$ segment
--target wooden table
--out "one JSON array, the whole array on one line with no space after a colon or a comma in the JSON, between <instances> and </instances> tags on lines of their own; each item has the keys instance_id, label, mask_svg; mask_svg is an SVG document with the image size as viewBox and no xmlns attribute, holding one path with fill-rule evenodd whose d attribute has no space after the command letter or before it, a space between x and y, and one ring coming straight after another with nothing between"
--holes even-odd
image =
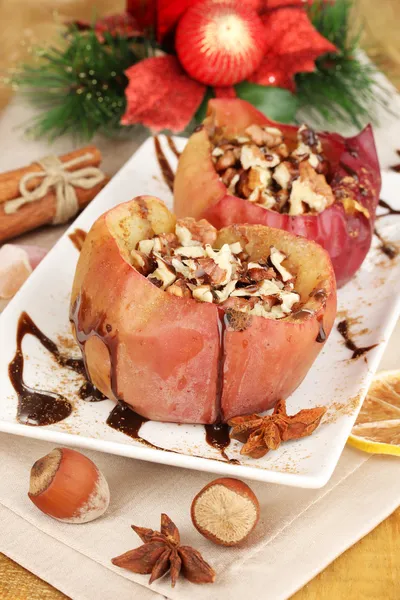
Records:
<instances>
[{"instance_id":1,"label":"wooden table","mask_svg":"<svg viewBox=\"0 0 400 600\"><path fill-rule=\"evenodd\" d=\"M399 541L400 537L400 508L373 531L342 555L294 596L291 600L373 600L395 600L399 599L400 565ZM91 19L94 5L98 16L110 11L110 3L106 0L80 2L66 1L58 2L26 0L0 0L0 22L6 21L8 26L2 33L2 52L0 58L0 72L14 62L19 61L32 42L48 38L57 28L57 18L49 18L50 11L62 8L62 17ZM372 58L400 89L400 40L398 34L398 0L386 0L380 3L373 0L357 0L357 10L365 24L364 46ZM6 600L58 600L68 598L60 592L0 553L0 598ZM0 90L0 108L5 105L9 97L8 90ZM111 12L118 12L124 5L123 1L113 0ZM21 46L21 30L24 34ZM30 10L25 10L28 3ZM10 9L13 13L11 21Z\"/></svg>"}]
</instances>

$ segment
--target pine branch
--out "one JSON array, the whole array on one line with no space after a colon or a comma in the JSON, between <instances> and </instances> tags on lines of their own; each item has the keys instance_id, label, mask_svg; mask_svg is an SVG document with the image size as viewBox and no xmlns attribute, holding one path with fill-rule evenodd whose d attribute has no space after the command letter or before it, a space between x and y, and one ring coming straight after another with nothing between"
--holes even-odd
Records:
<instances>
[{"instance_id":1,"label":"pine branch","mask_svg":"<svg viewBox=\"0 0 400 600\"><path fill-rule=\"evenodd\" d=\"M53 47L36 49L36 64L23 64L19 72L12 76L11 82L20 89L41 111L29 126L29 132L36 137L46 136L53 139L67 133L72 134L84 141L91 139L96 132L114 133L122 129L119 124L121 117L125 110L126 102L124 92L128 82L124 72L129 66L144 58L151 52L151 48L124 37L112 37L109 33L105 33L105 43L101 43L92 29L82 32L72 29L61 41L60 48Z\"/></svg>"},{"instance_id":2,"label":"pine branch","mask_svg":"<svg viewBox=\"0 0 400 600\"><path fill-rule=\"evenodd\" d=\"M357 51L360 33L352 34L350 30L353 6L353 0L337 0L331 3L324 0L315 0L309 8L309 17L318 31L338 48L338 52L326 54L316 60L316 70L312 73L302 73L295 75L296 92L301 108L307 109L321 124L341 122L361 127L369 120L376 118L376 107L379 105L388 107L383 90L375 80L376 69L369 63L363 63L357 57Z\"/></svg>"}]
</instances>

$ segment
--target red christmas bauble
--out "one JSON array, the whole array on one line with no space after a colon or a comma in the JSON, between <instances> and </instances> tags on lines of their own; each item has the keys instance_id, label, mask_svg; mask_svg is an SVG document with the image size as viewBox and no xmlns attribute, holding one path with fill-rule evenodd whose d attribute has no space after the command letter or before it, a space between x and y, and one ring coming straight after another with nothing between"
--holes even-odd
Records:
<instances>
[{"instance_id":1,"label":"red christmas bauble","mask_svg":"<svg viewBox=\"0 0 400 600\"><path fill-rule=\"evenodd\" d=\"M180 62L189 75L194 79L207 85L216 86L229 86L244 80L255 71L260 64L263 57L266 45L266 35L264 26L256 11L252 7L235 0L205 0L195 4L186 11L179 21L176 34L176 49Z\"/></svg>"}]
</instances>

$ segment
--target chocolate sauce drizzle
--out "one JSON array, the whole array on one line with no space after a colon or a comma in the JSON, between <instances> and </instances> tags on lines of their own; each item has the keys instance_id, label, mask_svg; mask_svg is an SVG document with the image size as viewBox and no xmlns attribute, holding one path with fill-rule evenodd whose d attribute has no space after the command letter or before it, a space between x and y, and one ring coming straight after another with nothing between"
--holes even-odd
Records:
<instances>
[{"instance_id":1,"label":"chocolate sauce drizzle","mask_svg":"<svg viewBox=\"0 0 400 600\"><path fill-rule=\"evenodd\" d=\"M381 235L377 230L378 229L374 228L374 235L378 238L381 243L382 244L378 247L389 259L394 260L397 256L399 252L398 248L392 243L384 239Z\"/></svg>"},{"instance_id":2,"label":"chocolate sauce drizzle","mask_svg":"<svg viewBox=\"0 0 400 600\"><path fill-rule=\"evenodd\" d=\"M225 349L225 338L226 330L228 323L228 317L226 313L222 310L218 309L218 320L219 342L218 368L217 373L216 398L216 404L218 411L219 409L218 421L221 421L221 408L224 378Z\"/></svg>"},{"instance_id":3,"label":"chocolate sauce drizzle","mask_svg":"<svg viewBox=\"0 0 400 600\"><path fill-rule=\"evenodd\" d=\"M377 219L385 217L391 215L400 215L400 210L393 209L387 202L380 198L379 202L379 206L380 206L388 211L387 212L383 214L376 217Z\"/></svg>"},{"instance_id":4,"label":"chocolate sauce drizzle","mask_svg":"<svg viewBox=\"0 0 400 600\"><path fill-rule=\"evenodd\" d=\"M234 459L230 459L224 450L230 445L231 440L229 435L230 429L229 425L226 423L217 423L215 424L205 425L204 427L206 435L206 442L211 446L216 449L220 451L222 458L232 464L241 464L238 460Z\"/></svg>"},{"instance_id":5,"label":"chocolate sauce drizzle","mask_svg":"<svg viewBox=\"0 0 400 600\"><path fill-rule=\"evenodd\" d=\"M389 167L390 169L391 170L398 173L400 172L400 164L394 164ZM398 149L397 148L396 152L399 157L400 155L400 150Z\"/></svg>"},{"instance_id":6,"label":"chocolate sauce drizzle","mask_svg":"<svg viewBox=\"0 0 400 600\"><path fill-rule=\"evenodd\" d=\"M171 150L179 160L181 153L177 148L174 141L171 136L166 136L167 141L168 145Z\"/></svg>"},{"instance_id":7,"label":"chocolate sauce drizzle","mask_svg":"<svg viewBox=\"0 0 400 600\"><path fill-rule=\"evenodd\" d=\"M292 318L303 320L306 319L315 314L315 311L312 309L305 308L301 308L292 314ZM321 288L313 290L309 295L309 296L321 301L325 306L327 295L325 289ZM319 326L319 330L316 339L316 343L324 343L327 338L323 323L323 318L319 318L318 321Z\"/></svg>"},{"instance_id":8,"label":"chocolate sauce drizzle","mask_svg":"<svg viewBox=\"0 0 400 600\"><path fill-rule=\"evenodd\" d=\"M165 182L168 186L171 191L173 191L173 187L175 176L166 156L165 155L160 142L159 137L155 136L154 139L154 143L157 160L162 173L163 178Z\"/></svg>"},{"instance_id":9,"label":"chocolate sauce drizzle","mask_svg":"<svg viewBox=\"0 0 400 600\"><path fill-rule=\"evenodd\" d=\"M339 164L342 169L349 175L355 179L357 182L359 178L357 171L344 162L343 161L339 161Z\"/></svg>"},{"instance_id":10,"label":"chocolate sauce drizzle","mask_svg":"<svg viewBox=\"0 0 400 600\"><path fill-rule=\"evenodd\" d=\"M73 232L68 235L69 238L79 253L82 249L83 245L86 238L87 234L88 233L83 230L84 229L76 228Z\"/></svg>"},{"instance_id":11,"label":"chocolate sauce drizzle","mask_svg":"<svg viewBox=\"0 0 400 600\"><path fill-rule=\"evenodd\" d=\"M292 313L292 318L302 320L309 318L315 314L313 309L302 308Z\"/></svg>"},{"instance_id":12,"label":"chocolate sauce drizzle","mask_svg":"<svg viewBox=\"0 0 400 600\"><path fill-rule=\"evenodd\" d=\"M349 331L349 324L347 319L338 322L337 329L345 341L345 346L353 352L351 360L359 359L358 358L377 346L379 344L375 344L367 347L358 347L352 339L351 339Z\"/></svg>"},{"instance_id":13,"label":"chocolate sauce drizzle","mask_svg":"<svg viewBox=\"0 0 400 600\"><path fill-rule=\"evenodd\" d=\"M326 332L325 332L322 319L319 322L319 331L316 340L317 343L323 343L326 341L327 337Z\"/></svg>"}]
</instances>

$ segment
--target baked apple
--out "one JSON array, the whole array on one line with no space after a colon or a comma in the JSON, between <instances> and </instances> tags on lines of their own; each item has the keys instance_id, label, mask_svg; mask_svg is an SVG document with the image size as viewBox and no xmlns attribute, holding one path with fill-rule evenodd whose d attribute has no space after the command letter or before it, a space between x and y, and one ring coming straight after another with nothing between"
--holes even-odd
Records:
<instances>
[{"instance_id":1,"label":"baked apple","mask_svg":"<svg viewBox=\"0 0 400 600\"><path fill-rule=\"evenodd\" d=\"M260 224L280 228L316 241L329 252L334 268L338 286L345 284L360 267L370 247L381 184L379 167L371 126L366 127L357 137L344 138L336 134L325 133L317 134L304 124L299 128L272 122L247 102L237 99L214 99L209 102L208 113L203 125L195 130L181 156L174 184L175 210L178 217L205 218L218 228L237 223Z\"/></svg>"},{"instance_id":2,"label":"baked apple","mask_svg":"<svg viewBox=\"0 0 400 600\"><path fill-rule=\"evenodd\" d=\"M329 256L318 244L281 230L258 225L235 225L218 231L205 220L178 219L155 197L143 196L114 208L100 217L92 227L82 248L74 279L71 303L71 320L84 357L88 374L94 385L109 398L122 400L144 417L160 421L209 424L243 414L263 411L272 407L278 399L288 397L300 383L313 363L332 327L336 310L335 278Z\"/></svg>"}]
</instances>

